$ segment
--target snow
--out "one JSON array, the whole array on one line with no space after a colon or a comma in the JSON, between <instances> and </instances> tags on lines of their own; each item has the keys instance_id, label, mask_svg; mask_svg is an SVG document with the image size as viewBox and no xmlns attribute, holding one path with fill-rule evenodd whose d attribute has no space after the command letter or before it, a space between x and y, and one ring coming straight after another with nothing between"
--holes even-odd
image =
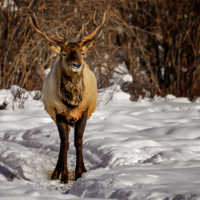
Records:
<instances>
[{"instance_id":1,"label":"snow","mask_svg":"<svg viewBox=\"0 0 200 200\"><path fill-rule=\"evenodd\" d=\"M100 199L139 200L143 199L154 200L184 200L188 199L195 200L200 199L200 122L200 103L198 99L194 102L190 102L187 98L177 98L172 95L168 95L164 98L158 97L141 99L140 102L131 102L128 94L122 92L117 84L99 92L98 105L96 110L88 121L84 135L83 144L83 152L85 164L88 172L83 174L81 178L74 182L64 185L57 180L51 181L48 174L52 173L58 158L60 142L58 132L55 124L45 111L42 101L34 100L34 94L23 90L22 101L16 101L16 91L21 89L14 85L10 90L0 90L0 106L5 100L8 104L6 110L0 110L0 199L90 199ZM68 155L68 167L70 171L74 171L75 165L75 149L73 145L74 136L72 127L69 140L70 144Z\"/></svg>"},{"instance_id":2,"label":"snow","mask_svg":"<svg viewBox=\"0 0 200 200\"><path fill-rule=\"evenodd\" d=\"M12 11L17 11L18 9L16 6L14 1L12 0L5 0L2 2L0 2L0 6L2 6L2 8L6 8L10 6L11 11L14 12Z\"/></svg>"},{"instance_id":3,"label":"snow","mask_svg":"<svg viewBox=\"0 0 200 200\"><path fill-rule=\"evenodd\" d=\"M127 67L124 61L122 64L120 64L114 68L114 73L112 75L112 83L117 84L119 84L123 82L123 81L127 81L132 82L132 77L129 73L127 69Z\"/></svg>"},{"instance_id":4,"label":"snow","mask_svg":"<svg viewBox=\"0 0 200 200\"><path fill-rule=\"evenodd\" d=\"M46 77L51 70L51 68L46 69L43 73L43 76Z\"/></svg>"}]
</instances>

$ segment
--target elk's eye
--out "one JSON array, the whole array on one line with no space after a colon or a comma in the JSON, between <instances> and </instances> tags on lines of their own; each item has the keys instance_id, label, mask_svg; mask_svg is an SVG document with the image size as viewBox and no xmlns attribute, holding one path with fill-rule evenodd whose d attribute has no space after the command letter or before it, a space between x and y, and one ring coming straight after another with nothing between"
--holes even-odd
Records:
<instances>
[{"instance_id":1,"label":"elk's eye","mask_svg":"<svg viewBox=\"0 0 200 200\"><path fill-rule=\"evenodd\" d=\"M62 56L67 56L67 54L63 52L62 51Z\"/></svg>"},{"instance_id":2,"label":"elk's eye","mask_svg":"<svg viewBox=\"0 0 200 200\"><path fill-rule=\"evenodd\" d=\"M84 51L82 54L83 55L85 55Z\"/></svg>"}]
</instances>

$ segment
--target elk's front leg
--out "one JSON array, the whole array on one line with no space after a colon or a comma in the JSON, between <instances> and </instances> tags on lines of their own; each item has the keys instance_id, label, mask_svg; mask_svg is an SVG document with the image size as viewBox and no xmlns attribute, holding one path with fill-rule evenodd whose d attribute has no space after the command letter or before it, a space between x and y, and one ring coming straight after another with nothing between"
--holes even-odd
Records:
<instances>
[{"instance_id":1,"label":"elk's front leg","mask_svg":"<svg viewBox=\"0 0 200 200\"><path fill-rule=\"evenodd\" d=\"M68 183L68 176L67 159L67 153L69 148L69 144L68 140L69 138L69 134L70 128L65 118L60 115L58 115L56 110L55 109L56 115L56 124L58 128L59 133L61 142L60 145L60 151L58 161L55 169L53 173L51 178L54 179L54 178L58 178L61 172L61 182L66 183Z\"/></svg>"},{"instance_id":2,"label":"elk's front leg","mask_svg":"<svg viewBox=\"0 0 200 200\"><path fill-rule=\"evenodd\" d=\"M62 147L61 143L62 143L60 140L60 150L58 160L55 168L54 171L51 176L51 179L58 179L60 175L62 170L61 165L62 167Z\"/></svg>"},{"instance_id":3,"label":"elk's front leg","mask_svg":"<svg viewBox=\"0 0 200 200\"><path fill-rule=\"evenodd\" d=\"M74 143L76 150L76 163L75 176L75 180L76 180L81 177L82 173L87 171L84 165L83 157L82 152L82 141L83 135L85 128L87 120L87 111L85 111L80 119L76 122L75 127L75 136Z\"/></svg>"}]
</instances>

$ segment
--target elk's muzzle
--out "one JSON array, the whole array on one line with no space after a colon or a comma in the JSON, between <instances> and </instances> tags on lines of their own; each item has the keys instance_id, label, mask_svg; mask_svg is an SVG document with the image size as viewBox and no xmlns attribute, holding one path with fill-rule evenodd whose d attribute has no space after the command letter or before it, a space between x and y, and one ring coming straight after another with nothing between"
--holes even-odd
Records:
<instances>
[{"instance_id":1,"label":"elk's muzzle","mask_svg":"<svg viewBox=\"0 0 200 200\"><path fill-rule=\"evenodd\" d=\"M82 63L76 63L76 62L72 64L72 71L75 72L80 72L82 69Z\"/></svg>"}]
</instances>

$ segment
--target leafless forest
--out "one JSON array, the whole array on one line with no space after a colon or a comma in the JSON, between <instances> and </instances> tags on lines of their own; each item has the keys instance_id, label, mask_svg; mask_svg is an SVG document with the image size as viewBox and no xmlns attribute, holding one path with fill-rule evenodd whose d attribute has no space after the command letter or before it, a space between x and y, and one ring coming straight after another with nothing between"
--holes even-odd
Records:
<instances>
[{"instance_id":1,"label":"leafless forest","mask_svg":"<svg viewBox=\"0 0 200 200\"><path fill-rule=\"evenodd\" d=\"M172 94L178 97L188 97L190 100L200 95L200 0L89 0L0 0L0 89L7 89L14 85L18 85L28 90L41 90L44 77L44 71L48 68L55 62L56 58L55 54L51 52L46 41L36 33L30 25L29 18L34 12L37 17L40 25L40 29L50 36L57 37L56 31L63 38L68 31L68 40L71 42L75 41L78 34L85 22L85 32L89 34L93 29L92 17L96 9L96 20L98 24L101 20L104 12L107 12L106 20L103 30L103 34L97 43L95 48L87 56L86 61L94 72L97 78L98 84L98 88L102 88L112 85L112 73L128 73L124 71L119 72L115 67L124 62L125 62L128 72L133 78L133 82L121 84L123 90L131 94L134 99L141 95L144 97L147 93L151 97L157 95L164 96L167 94Z\"/></svg>"}]
</instances>

